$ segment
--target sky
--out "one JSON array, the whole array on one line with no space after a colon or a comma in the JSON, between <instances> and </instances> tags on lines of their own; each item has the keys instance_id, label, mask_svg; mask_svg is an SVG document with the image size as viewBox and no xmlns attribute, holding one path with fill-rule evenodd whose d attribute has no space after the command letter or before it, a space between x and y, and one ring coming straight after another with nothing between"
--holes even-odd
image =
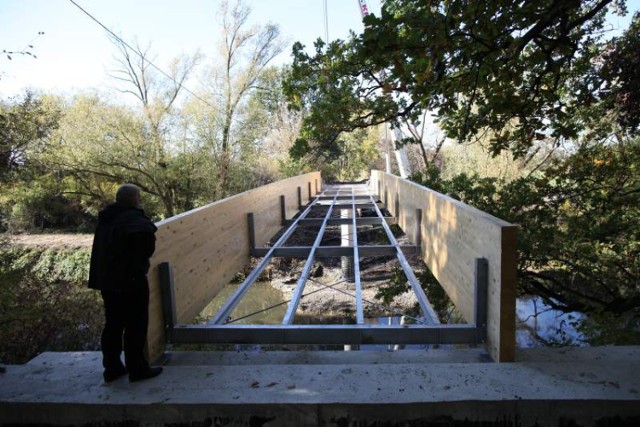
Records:
<instances>
[{"instance_id":1,"label":"sky","mask_svg":"<svg viewBox=\"0 0 640 427\"><path fill-rule=\"evenodd\" d=\"M69 0L0 0L0 50L19 51L31 44L37 59L22 55L14 55L12 60L0 54L0 99L23 93L26 88L61 94L69 94L88 89L106 90L111 86L107 71L113 68L115 49L108 39L106 31L88 17ZM217 37L220 26L217 12L221 0L74 0L83 8L130 44L137 40L144 46L150 43L151 49L157 56L153 63L165 70L170 60L184 53L191 54L199 51L208 58L216 57ZM244 0L252 9L250 20L255 24L275 23L279 26L283 37L288 41L286 50L276 59L275 65L291 61L291 45L297 40L310 47L318 37L325 38L324 0ZM329 39L346 38L350 29L358 33L363 29L358 0L326 0ZM610 24L614 29L625 29L633 12L640 9L640 0L628 0L629 15L625 18L614 18ZM367 0L370 12L379 13L381 0Z\"/></svg>"},{"instance_id":2,"label":"sky","mask_svg":"<svg viewBox=\"0 0 640 427\"><path fill-rule=\"evenodd\" d=\"M19 51L31 44L37 59L23 55L13 55L11 61L4 55L0 56L0 99L23 93L25 88L63 94L69 94L90 88L107 88L109 84L108 70L113 68L115 49L109 40L106 31L68 0L0 0L0 50ZM130 44L138 40L143 47L151 42L151 51L158 56L153 62L162 69L167 69L170 60L184 53L191 54L199 51L209 58L215 58L220 27L218 11L221 0L75 0L75 2ZM310 47L318 37L325 38L324 0L244 0L252 10L250 20L253 24L273 23L278 25L287 45L284 52L276 60L275 64L291 62L291 45L297 40ZM363 29L359 0L327 0L328 39L347 38L350 29L358 33ZM366 0L372 13L380 10L380 0Z\"/></svg>"}]
</instances>

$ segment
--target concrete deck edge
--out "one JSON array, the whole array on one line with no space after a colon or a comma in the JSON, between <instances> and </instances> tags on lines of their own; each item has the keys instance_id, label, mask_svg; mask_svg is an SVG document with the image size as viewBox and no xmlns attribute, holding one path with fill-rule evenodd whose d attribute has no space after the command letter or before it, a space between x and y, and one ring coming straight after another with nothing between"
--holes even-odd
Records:
<instances>
[{"instance_id":1,"label":"concrete deck edge","mask_svg":"<svg viewBox=\"0 0 640 427\"><path fill-rule=\"evenodd\" d=\"M266 426L367 425L453 425L457 422L484 423L503 425L640 425L640 347L604 347L598 348L536 349L519 351L516 363L446 362L446 352L427 356L418 352L369 354L350 352L200 353L175 354L160 377L144 382L130 384L125 377L107 385L101 380L100 353L46 353L24 365L8 366L6 373L0 375L0 424L93 425L169 425L262 425ZM478 356L457 354L460 360Z\"/></svg>"}]
</instances>

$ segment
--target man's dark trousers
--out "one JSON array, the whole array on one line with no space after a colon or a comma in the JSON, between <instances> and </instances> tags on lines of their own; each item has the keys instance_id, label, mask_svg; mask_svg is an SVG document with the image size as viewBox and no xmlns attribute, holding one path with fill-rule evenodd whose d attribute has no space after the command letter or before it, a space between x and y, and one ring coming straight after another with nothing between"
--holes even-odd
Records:
<instances>
[{"instance_id":1,"label":"man's dark trousers","mask_svg":"<svg viewBox=\"0 0 640 427\"><path fill-rule=\"evenodd\" d=\"M147 284L125 291L113 290L101 291L104 304L106 322L101 339L103 358L103 365L106 371L116 371L122 368L120 356L123 349L123 331L124 333L124 343L125 363L129 373L137 374L146 371L149 367L144 354L144 347L146 342L148 322L149 289Z\"/></svg>"}]
</instances>

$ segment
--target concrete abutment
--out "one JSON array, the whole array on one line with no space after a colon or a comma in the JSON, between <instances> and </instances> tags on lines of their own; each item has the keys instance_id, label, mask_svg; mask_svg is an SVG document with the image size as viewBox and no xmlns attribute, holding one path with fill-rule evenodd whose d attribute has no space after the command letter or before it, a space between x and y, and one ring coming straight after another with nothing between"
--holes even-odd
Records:
<instances>
[{"instance_id":1,"label":"concrete abutment","mask_svg":"<svg viewBox=\"0 0 640 427\"><path fill-rule=\"evenodd\" d=\"M488 362L484 353L477 350L407 350L391 352L172 352L162 375L149 381L131 384L125 377L107 385L101 379L100 353L45 353L25 365L11 366L0 377L0 424L4 425L199 426L479 426L637 426L640 415L640 347L601 347L594 348L539 349L517 350L515 363L501 364Z\"/></svg>"}]
</instances>

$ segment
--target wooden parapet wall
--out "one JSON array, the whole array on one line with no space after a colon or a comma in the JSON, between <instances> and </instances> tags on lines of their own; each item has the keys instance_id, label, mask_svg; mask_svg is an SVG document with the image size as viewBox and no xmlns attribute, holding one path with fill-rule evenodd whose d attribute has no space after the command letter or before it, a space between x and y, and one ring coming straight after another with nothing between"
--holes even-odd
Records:
<instances>
[{"instance_id":1,"label":"wooden parapet wall","mask_svg":"<svg viewBox=\"0 0 640 427\"><path fill-rule=\"evenodd\" d=\"M249 260L250 249L247 214L254 213L256 245L263 246L281 227L281 206L280 195L285 197L287 219L298 213L298 186L301 190L301 202L305 203L319 192L322 185L320 172L313 172L266 185L173 217L158 223L156 251L151 260L150 281L150 305L148 341L149 358L154 361L162 354L165 344L163 312L158 267L158 263L169 262L172 268L175 286L175 303L178 323L190 323Z\"/></svg>"},{"instance_id":2,"label":"wooden parapet wall","mask_svg":"<svg viewBox=\"0 0 640 427\"><path fill-rule=\"evenodd\" d=\"M420 232L422 251L422 258L452 300L467 322L474 322L474 306L475 258L488 259L487 345L489 353L495 361L505 362L514 361L515 343L515 288L517 263L516 248L516 231L517 227L454 199L396 176L379 171L372 171L370 184L372 192L380 197L387 207L398 219L398 224L411 239ZM422 210L422 218L417 218L417 209ZM420 223L420 230L415 229Z\"/></svg>"}]
</instances>

